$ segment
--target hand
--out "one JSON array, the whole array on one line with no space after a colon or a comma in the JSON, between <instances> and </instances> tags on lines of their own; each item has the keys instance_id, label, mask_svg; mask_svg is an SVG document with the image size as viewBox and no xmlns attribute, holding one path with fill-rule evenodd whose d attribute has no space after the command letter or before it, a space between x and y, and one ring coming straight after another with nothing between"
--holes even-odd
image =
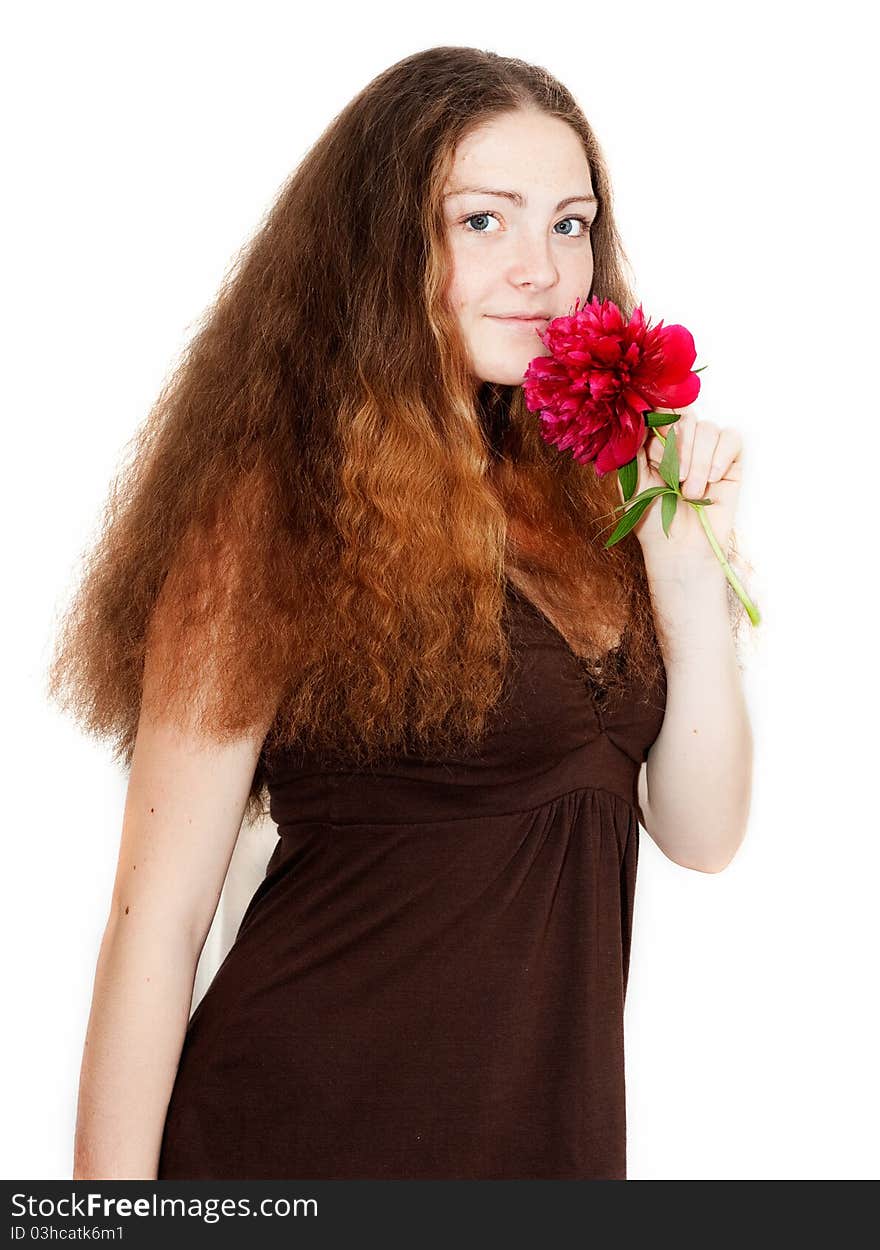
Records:
<instances>
[{"instance_id":1,"label":"hand","mask_svg":"<svg viewBox=\"0 0 880 1250\"><path fill-rule=\"evenodd\" d=\"M665 438L675 437L679 456L681 492L685 498L697 500L707 497L713 501L703 511L723 553L727 553L741 486L743 446L739 432L732 427L720 428L711 422L697 420L692 406L681 410L680 420L670 425L650 428L645 444L637 454L638 482L633 497L648 488L667 485L656 469L665 451L657 432ZM674 568L679 571L702 567L708 562L718 562L695 508L679 498L667 537L662 526L661 515L662 497L658 496L649 505L632 530L640 542L648 572ZM620 501L626 503L620 490ZM710 474L718 479L710 482Z\"/></svg>"}]
</instances>

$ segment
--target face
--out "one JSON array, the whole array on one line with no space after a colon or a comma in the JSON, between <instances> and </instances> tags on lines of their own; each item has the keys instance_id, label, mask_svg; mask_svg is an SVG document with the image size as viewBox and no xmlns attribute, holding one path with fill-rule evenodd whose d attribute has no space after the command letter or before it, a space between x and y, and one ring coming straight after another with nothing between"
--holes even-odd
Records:
<instances>
[{"instance_id":1,"label":"face","mask_svg":"<svg viewBox=\"0 0 880 1250\"><path fill-rule=\"evenodd\" d=\"M528 361L547 352L538 335L552 318L573 312L576 298L583 304L589 297L593 274L593 258L589 230L597 211L588 163L578 135L563 121L539 112L519 110L494 119L459 144L445 189L444 215L453 268L447 294L468 348L472 373L477 381L521 385ZM539 321L514 320L509 314L534 314Z\"/></svg>"}]
</instances>

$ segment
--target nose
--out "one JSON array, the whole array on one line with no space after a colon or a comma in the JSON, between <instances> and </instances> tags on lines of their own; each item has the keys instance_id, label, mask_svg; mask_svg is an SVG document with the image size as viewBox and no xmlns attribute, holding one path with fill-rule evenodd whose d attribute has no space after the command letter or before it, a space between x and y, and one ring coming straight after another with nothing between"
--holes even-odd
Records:
<instances>
[{"instance_id":1,"label":"nose","mask_svg":"<svg viewBox=\"0 0 880 1250\"><path fill-rule=\"evenodd\" d=\"M536 288L542 289L553 285L558 281L559 275L552 249L551 241L545 234L522 230L514 243L508 269L508 276L511 282L518 286L527 283Z\"/></svg>"}]
</instances>

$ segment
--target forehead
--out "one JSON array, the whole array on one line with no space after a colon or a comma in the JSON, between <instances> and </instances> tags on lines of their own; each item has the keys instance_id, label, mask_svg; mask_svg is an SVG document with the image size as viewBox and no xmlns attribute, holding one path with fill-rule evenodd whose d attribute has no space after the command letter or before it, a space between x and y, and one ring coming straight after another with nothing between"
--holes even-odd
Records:
<instances>
[{"instance_id":1,"label":"forehead","mask_svg":"<svg viewBox=\"0 0 880 1250\"><path fill-rule=\"evenodd\" d=\"M462 192L466 188L498 188L517 192L529 202L555 198L561 194L595 195L589 164L581 138L569 124L556 117L532 110L519 110L490 120L476 128L463 138L456 147L443 188L444 196Z\"/></svg>"}]
</instances>

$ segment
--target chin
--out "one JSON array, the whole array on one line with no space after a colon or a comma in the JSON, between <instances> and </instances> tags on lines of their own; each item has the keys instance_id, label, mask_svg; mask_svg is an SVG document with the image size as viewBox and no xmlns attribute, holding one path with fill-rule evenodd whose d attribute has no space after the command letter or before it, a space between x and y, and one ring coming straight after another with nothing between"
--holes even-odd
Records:
<instances>
[{"instance_id":1,"label":"chin","mask_svg":"<svg viewBox=\"0 0 880 1250\"><path fill-rule=\"evenodd\" d=\"M531 355L524 355L515 361L478 365L474 372L481 383L492 383L497 385L516 386L523 384L526 370L531 360L541 353L536 352Z\"/></svg>"},{"instance_id":2,"label":"chin","mask_svg":"<svg viewBox=\"0 0 880 1250\"><path fill-rule=\"evenodd\" d=\"M511 386L520 386L523 384L526 365L523 365L522 369L513 370L493 370L489 376L482 377L481 381L498 385Z\"/></svg>"}]
</instances>

